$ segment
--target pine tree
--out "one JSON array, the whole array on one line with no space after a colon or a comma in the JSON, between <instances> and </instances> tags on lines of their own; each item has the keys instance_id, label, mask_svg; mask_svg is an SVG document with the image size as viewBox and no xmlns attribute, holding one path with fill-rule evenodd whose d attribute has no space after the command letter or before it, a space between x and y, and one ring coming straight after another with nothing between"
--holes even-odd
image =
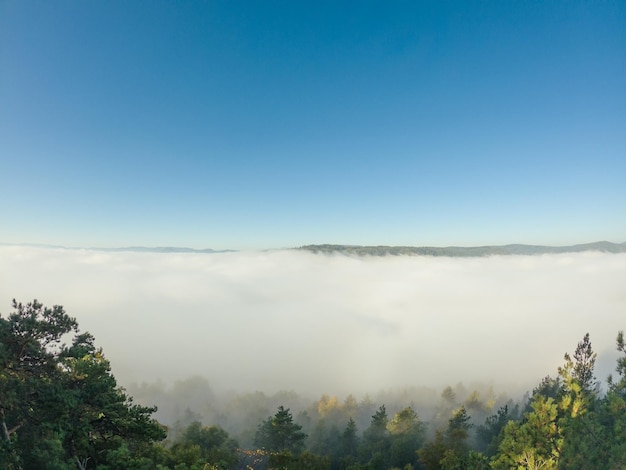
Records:
<instances>
[{"instance_id":1,"label":"pine tree","mask_svg":"<svg viewBox=\"0 0 626 470\"><path fill-rule=\"evenodd\" d=\"M255 445L271 452L281 452L288 451L294 454L300 453L304 448L304 441L308 435L301 431L302 427L293 421L293 417L289 408L286 409L281 405L275 415L268 418L259 425L255 438Z\"/></svg>"}]
</instances>

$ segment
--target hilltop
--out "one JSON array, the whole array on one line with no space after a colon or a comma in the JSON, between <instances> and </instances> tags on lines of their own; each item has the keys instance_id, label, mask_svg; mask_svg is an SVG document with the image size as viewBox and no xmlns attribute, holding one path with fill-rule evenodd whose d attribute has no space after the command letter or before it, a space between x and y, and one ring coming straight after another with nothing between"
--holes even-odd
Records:
<instances>
[{"instance_id":1,"label":"hilltop","mask_svg":"<svg viewBox=\"0 0 626 470\"><path fill-rule=\"evenodd\" d=\"M368 246L327 244L302 246L296 249L318 253L337 253L360 256L410 255L457 257L476 257L496 255L536 255L545 254L576 253L590 251L598 251L608 253L626 253L626 243L614 243L606 241L600 241L591 243L566 246L555 246L512 244L497 246L462 247L458 246L439 247L425 246L421 247L407 246Z\"/></svg>"}]
</instances>

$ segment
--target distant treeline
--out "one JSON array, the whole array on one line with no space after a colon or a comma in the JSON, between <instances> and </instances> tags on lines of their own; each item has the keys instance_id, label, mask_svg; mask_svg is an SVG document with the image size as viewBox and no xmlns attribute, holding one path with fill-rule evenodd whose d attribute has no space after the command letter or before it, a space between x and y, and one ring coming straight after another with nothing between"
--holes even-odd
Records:
<instances>
[{"instance_id":1,"label":"distant treeline","mask_svg":"<svg viewBox=\"0 0 626 470\"><path fill-rule=\"evenodd\" d=\"M534 255L547 254L576 253L588 251L596 251L608 253L626 253L626 243L613 243L605 241L568 246L550 246L515 244L496 246L462 247L453 246L447 247L384 246L364 246L327 244L302 246L296 249L318 253L324 253L331 254L335 253L360 256L410 255L438 256L451 257L478 257L494 255Z\"/></svg>"}]
</instances>

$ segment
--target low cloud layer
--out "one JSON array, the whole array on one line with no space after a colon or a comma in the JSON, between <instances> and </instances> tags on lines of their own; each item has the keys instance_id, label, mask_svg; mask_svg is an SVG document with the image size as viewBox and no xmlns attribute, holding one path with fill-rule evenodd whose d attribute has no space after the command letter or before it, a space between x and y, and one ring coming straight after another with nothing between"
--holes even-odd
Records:
<instances>
[{"instance_id":1,"label":"low cloud layer","mask_svg":"<svg viewBox=\"0 0 626 470\"><path fill-rule=\"evenodd\" d=\"M614 341L618 330L626 328L626 255L594 253L476 258L387 257L376 258L317 255L293 251L204 254L120 253L10 246L0 246L0 314L11 313L10 299L26 302L36 298L47 305L62 304L70 315L77 317L81 330L91 332L112 363L114 373L122 383L157 380L170 381L196 375L205 376L216 390L260 391L294 390L305 395L362 393L403 386L435 386L476 381L530 388L545 374L554 374L566 350L571 352L587 331L599 355L598 378L605 378L615 365Z\"/></svg>"}]
</instances>

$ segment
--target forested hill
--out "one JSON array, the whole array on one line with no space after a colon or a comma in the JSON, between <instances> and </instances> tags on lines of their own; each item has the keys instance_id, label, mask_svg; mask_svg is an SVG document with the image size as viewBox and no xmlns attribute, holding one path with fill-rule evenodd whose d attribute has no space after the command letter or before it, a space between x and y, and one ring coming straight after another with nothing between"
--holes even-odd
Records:
<instances>
[{"instance_id":1,"label":"forested hill","mask_svg":"<svg viewBox=\"0 0 626 470\"><path fill-rule=\"evenodd\" d=\"M543 254L576 253L590 251L609 253L626 253L626 242L620 243L614 243L606 241L600 241L591 243L566 246L554 246L515 244L492 246L465 247L457 246L440 247L426 246L389 246L385 245L371 246L331 244L318 244L301 246L293 249L307 251L315 253L335 253L360 256L411 255L439 256L448 257L478 257L496 255L536 255ZM207 254L237 252L238 250L227 249L223 250L205 249L198 249L183 247L148 247L140 246L107 248L99 247L82 248L43 244L26 244L4 243L0 242L0 246L29 246L41 248L50 248L70 250L85 249L92 251L117 252L166 253L203 253Z\"/></svg>"},{"instance_id":2,"label":"forested hill","mask_svg":"<svg viewBox=\"0 0 626 470\"><path fill-rule=\"evenodd\" d=\"M325 244L319 245L308 245L297 248L315 253L336 253L361 256L408 255L443 256L450 257L477 257L495 255L528 255L570 253L590 251L597 251L609 253L626 253L626 243L613 243L605 241L567 246L553 246L513 244L497 246L461 247L454 246L446 247L381 246L365 246Z\"/></svg>"}]
</instances>

